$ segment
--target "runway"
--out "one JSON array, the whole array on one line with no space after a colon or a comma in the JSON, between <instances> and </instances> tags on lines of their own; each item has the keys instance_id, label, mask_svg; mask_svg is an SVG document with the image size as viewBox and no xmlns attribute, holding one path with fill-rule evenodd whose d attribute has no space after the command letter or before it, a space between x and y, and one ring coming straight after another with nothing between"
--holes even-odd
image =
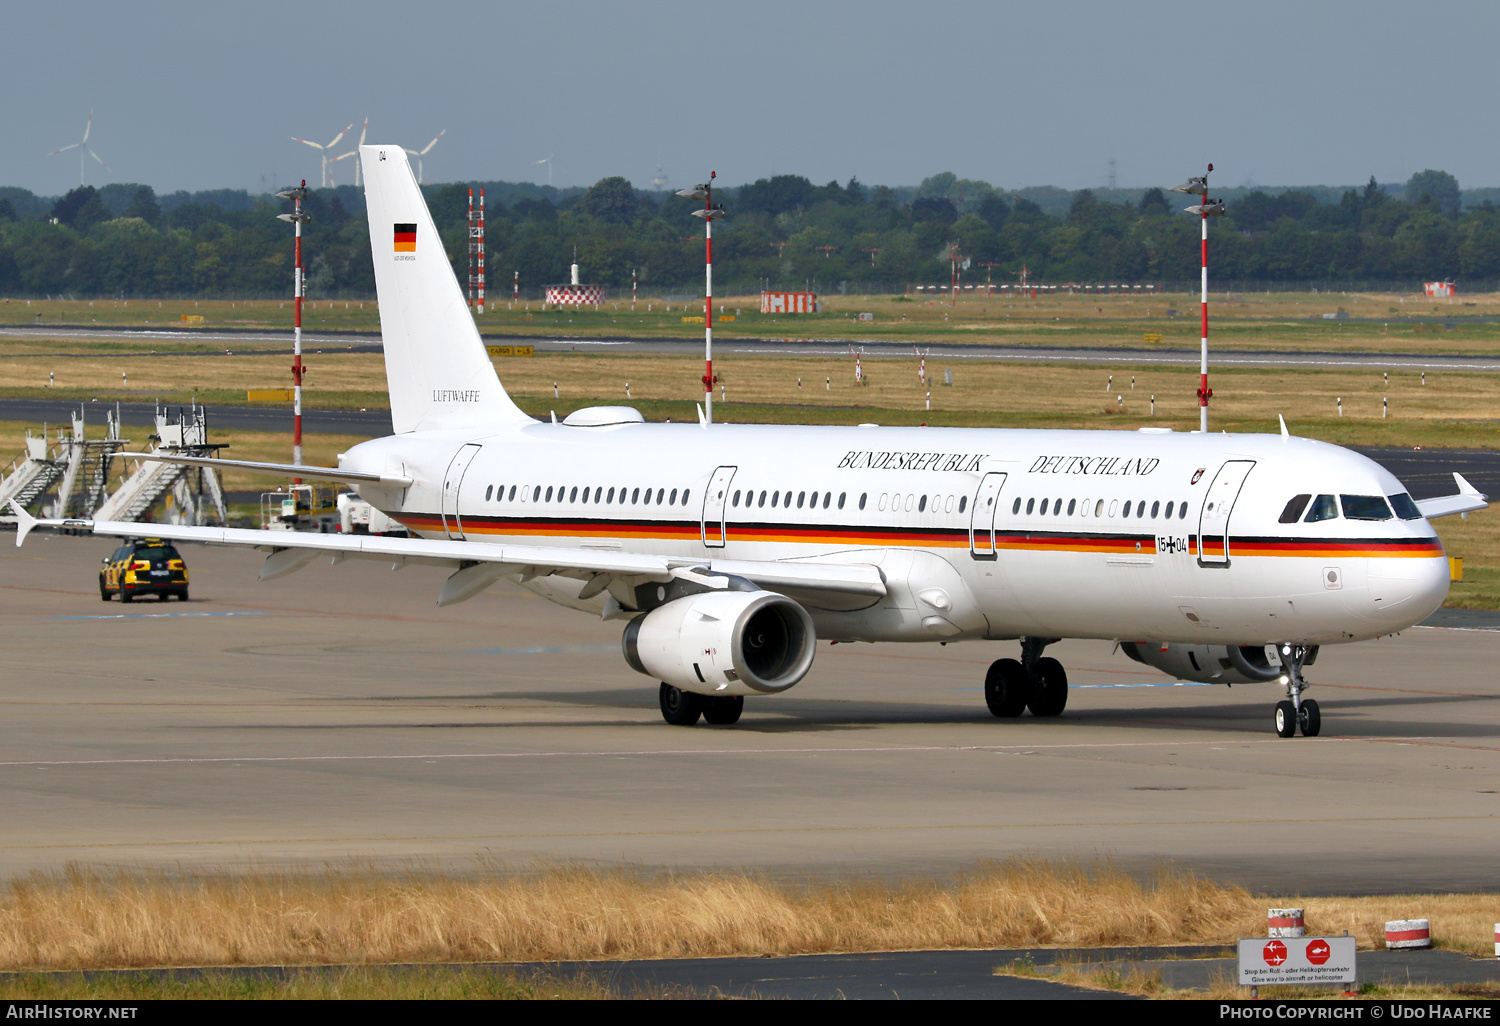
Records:
<instances>
[{"instance_id":1,"label":"runway","mask_svg":"<svg viewBox=\"0 0 1500 1026\"><path fill-rule=\"evenodd\" d=\"M932 359L1025 361L1134 366L1188 365L1196 367L1201 359L1198 347L1153 348L1102 346L1043 346L982 343L936 343L915 339L824 339L808 336L734 338L721 336L714 340L716 354L847 358L851 345L868 357L911 358L913 346L918 346ZM1500 371L1500 357L1416 352L1249 350L1217 347L1211 350L1211 366L1334 368L1369 367L1419 371ZM236 343L280 343L291 353L290 331L240 330L159 330L65 326L0 326L0 339L66 339L84 341L127 341L167 346L221 344L231 351ZM694 356L702 353L702 341L695 338L648 338L617 336L555 337L484 332L485 343L534 345L538 352L590 352L661 353ZM379 332L303 332L304 352L323 346L382 347Z\"/></svg>"},{"instance_id":2,"label":"runway","mask_svg":"<svg viewBox=\"0 0 1500 1026\"><path fill-rule=\"evenodd\" d=\"M1098 642L1055 645L1075 687L1060 720L996 721L985 712L980 685L988 661L1012 653L1013 644L821 646L811 675L787 696L750 701L737 728L671 728L659 719L655 683L628 670L618 652L620 626L564 611L503 584L458 607L434 607L442 570L349 561L258 584L258 554L187 546L194 603L101 604L95 574L109 541L37 534L19 551L0 538L0 626L7 648L0 703L0 877L77 862L171 867L314 866L350 859L466 870L478 861L526 867L556 862L678 868L749 867L780 876L943 874L1009 855L1104 857L1140 870L1166 860L1278 894L1491 888L1500 864L1494 840L1500 820L1500 686L1494 674L1500 631L1421 628L1365 645L1325 648L1311 676L1325 715L1323 738L1278 740L1269 730L1276 686L1177 686Z\"/></svg>"}]
</instances>

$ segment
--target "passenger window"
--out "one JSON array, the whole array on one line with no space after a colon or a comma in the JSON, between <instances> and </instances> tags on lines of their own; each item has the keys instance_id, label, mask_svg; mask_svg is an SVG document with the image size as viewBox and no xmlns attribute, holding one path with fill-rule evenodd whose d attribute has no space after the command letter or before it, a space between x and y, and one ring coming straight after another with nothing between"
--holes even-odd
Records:
<instances>
[{"instance_id":1,"label":"passenger window","mask_svg":"<svg viewBox=\"0 0 1500 1026\"><path fill-rule=\"evenodd\" d=\"M1305 517L1304 522L1312 523L1334 519L1339 516L1338 507L1332 495L1318 495L1312 502L1309 510Z\"/></svg>"},{"instance_id":2,"label":"passenger window","mask_svg":"<svg viewBox=\"0 0 1500 1026\"><path fill-rule=\"evenodd\" d=\"M1104 515L1105 505L1105 500L1102 499L1098 500L1094 510L1094 517L1100 517Z\"/></svg>"},{"instance_id":3,"label":"passenger window","mask_svg":"<svg viewBox=\"0 0 1500 1026\"><path fill-rule=\"evenodd\" d=\"M788 490L783 497L783 507L790 508L792 500L792 494L790 490Z\"/></svg>"},{"instance_id":4,"label":"passenger window","mask_svg":"<svg viewBox=\"0 0 1500 1026\"><path fill-rule=\"evenodd\" d=\"M927 503L927 498L924 493L919 500L918 505L918 512L925 512Z\"/></svg>"},{"instance_id":5,"label":"passenger window","mask_svg":"<svg viewBox=\"0 0 1500 1026\"><path fill-rule=\"evenodd\" d=\"M1164 519L1171 519L1173 515L1175 501L1168 501L1165 508L1164 515Z\"/></svg>"},{"instance_id":6,"label":"passenger window","mask_svg":"<svg viewBox=\"0 0 1500 1026\"><path fill-rule=\"evenodd\" d=\"M888 499L888 495L885 493L881 493L877 506L878 510L883 511L886 509Z\"/></svg>"},{"instance_id":7,"label":"passenger window","mask_svg":"<svg viewBox=\"0 0 1500 1026\"><path fill-rule=\"evenodd\" d=\"M540 502L542 494L542 486L535 486L532 496L532 502Z\"/></svg>"},{"instance_id":8,"label":"passenger window","mask_svg":"<svg viewBox=\"0 0 1500 1026\"><path fill-rule=\"evenodd\" d=\"M489 501L492 496L494 486L492 485L487 487L485 494L485 501Z\"/></svg>"},{"instance_id":9,"label":"passenger window","mask_svg":"<svg viewBox=\"0 0 1500 1026\"><path fill-rule=\"evenodd\" d=\"M1340 495L1344 516L1350 520L1373 521L1384 521L1392 518L1391 510L1383 496L1370 496Z\"/></svg>"},{"instance_id":10,"label":"passenger window","mask_svg":"<svg viewBox=\"0 0 1500 1026\"><path fill-rule=\"evenodd\" d=\"M577 502L578 490L576 486L571 488L568 501L571 502ZM561 489L558 496L561 502Z\"/></svg>"},{"instance_id":11,"label":"passenger window","mask_svg":"<svg viewBox=\"0 0 1500 1026\"><path fill-rule=\"evenodd\" d=\"M830 505L832 497L831 492L825 492L823 498L823 508L828 509ZM840 503L842 507L842 500Z\"/></svg>"},{"instance_id":12,"label":"passenger window","mask_svg":"<svg viewBox=\"0 0 1500 1026\"><path fill-rule=\"evenodd\" d=\"M1070 499L1068 505L1067 512L1069 516L1074 515L1077 502L1077 499Z\"/></svg>"},{"instance_id":13,"label":"passenger window","mask_svg":"<svg viewBox=\"0 0 1500 1026\"><path fill-rule=\"evenodd\" d=\"M1022 500L1018 497L1013 502L1012 511L1013 515L1019 514Z\"/></svg>"},{"instance_id":14,"label":"passenger window","mask_svg":"<svg viewBox=\"0 0 1500 1026\"><path fill-rule=\"evenodd\" d=\"M945 505L945 512L952 513L954 506L954 496L950 494L951 495L946 496Z\"/></svg>"},{"instance_id":15,"label":"passenger window","mask_svg":"<svg viewBox=\"0 0 1500 1026\"><path fill-rule=\"evenodd\" d=\"M678 490L674 488L671 491L668 502L669 505L676 505Z\"/></svg>"},{"instance_id":16,"label":"passenger window","mask_svg":"<svg viewBox=\"0 0 1500 1026\"><path fill-rule=\"evenodd\" d=\"M1110 500L1108 510L1108 515L1113 518L1116 514L1118 504L1118 500ZM1100 506L1102 506L1104 500L1100 500Z\"/></svg>"},{"instance_id":17,"label":"passenger window","mask_svg":"<svg viewBox=\"0 0 1500 1026\"><path fill-rule=\"evenodd\" d=\"M779 491L773 491L771 494L771 505L773 509L777 507L780 495Z\"/></svg>"},{"instance_id":18,"label":"passenger window","mask_svg":"<svg viewBox=\"0 0 1500 1026\"><path fill-rule=\"evenodd\" d=\"M838 508L841 509L844 507L847 493L841 492L838 502Z\"/></svg>"},{"instance_id":19,"label":"passenger window","mask_svg":"<svg viewBox=\"0 0 1500 1026\"><path fill-rule=\"evenodd\" d=\"M1308 492L1294 496L1288 501L1281 514L1278 522L1282 524L1289 524L1298 522L1312 497Z\"/></svg>"},{"instance_id":20,"label":"passenger window","mask_svg":"<svg viewBox=\"0 0 1500 1026\"><path fill-rule=\"evenodd\" d=\"M757 503L758 507L765 507L767 496L767 491L762 490Z\"/></svg>"},{"instance_id":21,"label":"passenger window","mask_svg":"<svg viewBox=\"0 0 1500 1026\"><path fill-rule=\"evenodd\" d=\"M1156 519L1158 515L1160 507L1160 501L1153 501L1150 512L1151 518Z\"/></svg>"},{"instance_id":22,"label":"passenger window","mask_svg":"<svg viewBox=\"0 0 1500 1026\"><path fill-rule=\"evenodd\" d=\"M959 512L961 513L965 512L967 500L967 496L961 496L959 500Z\"/></svg>"},{"instance_id":23,"label":"passenger window","mask_svg":"<svg viewBox=\"0 0 1500 1026\"><path fill-rule=\"evenodd\" d=\"M1178 519L1181 520L1186 518L1188 511L1188 505L1185 501L1179 504L1179 508Z\"/></svg>"},{"instance_id":24,"label":"passenger window","mask_svg":"<svg viewBox=\"0 0 1500 1026\"><path fill-rule=\"evenodd\" d=\"M737 490L733 493L731 506L738 508L741 494L741 490Z\"/></svg>"},{"instance_id":25,"label":"passenger window","mask_svg":"<svg viewBox=\"0 0 1500 1026\"><path fill-rule=\"evenodd\" d=\"M805 500L806 494L805 492L799 492L797 498L797 508L799 509L803 508Z\"/></svg>"},{"instance_id":26,"label":"passenger window","mask_svg":"<svg viewBox=\"0 0 1500 1026\"><path fill-rule=\"evenodd\" d=\"M914 502L914 495L908 494L905 500L905 511L909 512L912 511Z\"/></svg>"},{"instance_id":27,"label":"passenger window","mask_svg":"<svg viewBox=\"0 0 1500 1026\"><path fill-rule=\"evenodd\" d=\"M814 509L817 505L818 499L818 492L815 491L811 493L809 501L809 507Z\"/></svg>"},{"instance_id":28,"label":"passenger window","mask_svg":"<svg viewBox=\"0 0 1500 1026\"><path fill-rule=\"evenodd\" d=\"M1026 511L1027 515L1031 515L1034 511L1035 501L1034 499L1028 499L1026 502Z\"/></svg>"},{"instance_id":29,"label":"passenger window","mask_svg":"<svg viewBox=\"0 0 1500 1026\"><path fill-rule=\"evenodd\" d=\"M510 488L508 498L509 501L514 501L516 496L517 486L512 485Z\"/></svg>"},{"instance_id":30,"label":"passenger window","mask_svg":"<svg viewBox=\"0 0 1500 1026\"><path fill-rule=\"evenodd\" d=\"M665 489L660 487L657 491L656 502L658 505L662 504L665 494Z\"/></svg>"},{"instance_id":31,"label":"passenger window","mask_svg":"<svg viewBox=\"0 0 1500 1026\"><path fill-rule=\"evenodd\" d=\"M1123 506L1121 513L1122 518L1127 518L1131 517L1132 503L1127 501Z\"/></svg>"},{"instance_id":32,"label":"passenger window","mask_svg":"<svg viewBox=\"0 0 1500 1026\"><path fill-rule=\"evenodd\" d=\"M638 503L639 499L640 490L638 488L633 490L631 496L631 500L632 504ZM623 502L623 496L622 499Z\"/></svg>"},{"instance_id":33,"label":"passenger window","mask_svg":"<svg viewBox=\"0 0 1500 1026\"><path fill-rule=\"evenodd\" d=\"M1146 504L1145 500L1140 500L1137 505L1136 514L1137 518L1144 518L1146 515Z\"/></svg>"},{"instance_id":34,"label":"passenger window","mask_svg":"<svg viewBox=\"0 0 1500 1026\"><path fill-rule=\"evenodd\" d=\"M614 500L616 488L610 486L606 498L606 503L612 503Z\"/></svg>"},{"instance_id":35,"label":"passenger window","mask_svg":"<svg viewBox=\"0 0 1500 1026\"><path fill-rule=\"evenodd\" d=\"M1404 520L1414 520L1422 518L1422 514L1408 493L1404 492L1389 496L1390 502L1397 516Z\"/></svg>"},{"instance_id":36,"label":"passenger window","mask_svg":"<svg viewBox=\"0 0 1500 1026\"><path fill-rule=\"evenodd\" d=\"M865 510L867 499L867 493L862 493L858 505L859 510Z\"/></svg>"},{"instance_id":37,"label":"passenger window","mask_svg":"<svg viewBox=\"0 0 1500 1026\"><path fill-rule=\"evenodd\" d=\"M690 493L690 489L684 489L682 496L682 503L684 506L688 505Z\"/></svg>"}]
</instances>

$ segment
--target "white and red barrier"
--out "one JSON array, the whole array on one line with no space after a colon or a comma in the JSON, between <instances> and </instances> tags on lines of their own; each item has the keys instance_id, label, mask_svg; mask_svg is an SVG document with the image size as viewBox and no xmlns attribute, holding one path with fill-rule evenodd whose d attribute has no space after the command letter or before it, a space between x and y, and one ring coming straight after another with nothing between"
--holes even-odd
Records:
<instances>
[{"instance_id":1,"label":"white and red barrier","mask_svg":"<svg viewBox=\"0 0 1500 1026\"><path fill-rule=\"evenodd\" d=\"M816 294L809 291L800 292L761 292L761 313L805 314L819 312L819 307Z\"/></svg>"},{"instance_id":2,"label":"white and red barrier","mask_svg":"<svg viewBox=\"0 0 1500 1026\"><path fill-rule=\"evenodd\" d=\"M560 284L546 286L544 303L551 305L601 305L604 299L605 285L584 285Z\"/></svg>"},{"instance_id":3,"label":"white and red barrier","mask_svg":"<svg viewBox=\"0 0 1500 1026\"><path fill-rule=\"evenodd\" d=\"M1268 937L1277 938L1296 938L1305 936L1304 908L1269 908L1268 913Z\"/></svg>"},{"instance_id":4,"label":"white and red barrier","mask_svg":"<svg viewBox=\"0 0 1500 1026\"><path fill-rule=\"evenodd\" d=\"M1405 920L1388 921L1385 925L1385 939L1387 949L1415 949L1431 947L1430 924L1428 919L1409 919Z\"/></svg>"}]
</instances>

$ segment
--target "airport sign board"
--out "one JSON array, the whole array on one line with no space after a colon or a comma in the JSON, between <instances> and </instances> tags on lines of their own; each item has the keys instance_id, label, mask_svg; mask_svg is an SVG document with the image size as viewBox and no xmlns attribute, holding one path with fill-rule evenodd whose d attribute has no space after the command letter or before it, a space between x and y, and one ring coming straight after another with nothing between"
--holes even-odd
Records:
<instances>
[{"instance_id":1,"label":"airport sign board","mask_svg":"<svg viewBox=\"0 0 1500 1026\"><path fill-rule=\"evenodd\" d=\"M1243 986L1261 986L1286 984L1351 983L1356 979L1356 940L1352 936L1334 937L1262 938L1241 939L1238 943L1239 983Z\"/></svg>"}]
</instances>

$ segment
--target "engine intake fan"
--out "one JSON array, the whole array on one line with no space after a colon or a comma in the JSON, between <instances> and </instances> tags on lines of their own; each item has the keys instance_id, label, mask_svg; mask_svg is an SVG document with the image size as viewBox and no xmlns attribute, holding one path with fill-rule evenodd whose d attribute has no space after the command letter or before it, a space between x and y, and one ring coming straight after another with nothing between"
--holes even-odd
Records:
<instances>
[{"instance_id":1,"label":"engine intake fan","mask_svg":"<svg viewBox=\"0 0 1500 1026\"><path fill-rule=\"evenodd\" d=\"M676 598L634 619L626 626L622 640L623 656L633 669L679 688L705 695L776 694L791 688L805 676L812 664L817 639L812 618L801 605L782 595L767 591L715 590Z\"/></svg>"}]
</instances>

